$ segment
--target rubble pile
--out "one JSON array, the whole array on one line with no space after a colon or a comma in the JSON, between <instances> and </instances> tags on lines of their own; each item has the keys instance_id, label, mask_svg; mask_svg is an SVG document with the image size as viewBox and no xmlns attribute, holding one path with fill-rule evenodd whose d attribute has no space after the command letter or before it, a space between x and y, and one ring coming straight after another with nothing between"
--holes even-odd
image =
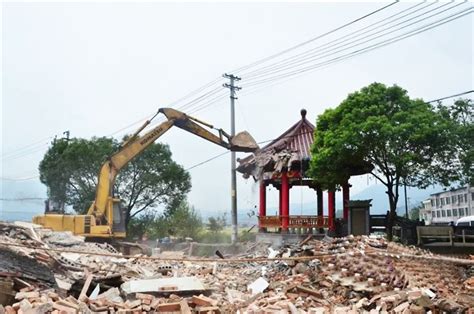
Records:
<instances>
[{"instance_id":1,"label":"rubble pile","mask_svg":"<svg viewBox=\"0 0 474 314\"><path fill-rule=\"evenodd\" d=\"M363 236L315 240L309 237L298 244L288 244L277 250L261 243L252 245L247 254L216 259L204 259L191 256L174 258L159 256L122 256L109 245L84 242L82 238L66 233L58 233L29 224L14 224L0 223L0 305L0 313L147 313L151 312L192 313L375 313L389 313L461 312L474 309L474 259L451 258L432 254L420 249L387 242L383 239Z\"/></svg>"}]
</instances>

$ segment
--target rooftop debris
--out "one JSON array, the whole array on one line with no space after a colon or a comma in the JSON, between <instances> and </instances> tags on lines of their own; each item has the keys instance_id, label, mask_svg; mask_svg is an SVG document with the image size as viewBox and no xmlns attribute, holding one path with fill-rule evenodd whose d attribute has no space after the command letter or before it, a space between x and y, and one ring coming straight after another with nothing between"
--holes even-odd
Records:
<instances>
[{"instance_id":1,"label":"rooftop debris","mask_svg":"<svg viewBox=\"0 0 474 314\"><path fill-rule=\"evenodd\" d=\"M363 236L315 240L308 238L298 244L287 245L277 250L264 244L253 245L246 256L206 259L189 256L173 258L134 256L123 256L107 245L84 242L82 238L66 233L59 234L33 225L0 223L0 301L0 313L140 313L147 312L206 313L380 313L422 313L428 311L460 312L474 309L474 259L451 258L432 254L420 249L387 242L383 239ZM35 273L34 268L48 270L43 273ZM16 265L9 264L12 256L16 258Z\"/></svg>"}]
</instances>

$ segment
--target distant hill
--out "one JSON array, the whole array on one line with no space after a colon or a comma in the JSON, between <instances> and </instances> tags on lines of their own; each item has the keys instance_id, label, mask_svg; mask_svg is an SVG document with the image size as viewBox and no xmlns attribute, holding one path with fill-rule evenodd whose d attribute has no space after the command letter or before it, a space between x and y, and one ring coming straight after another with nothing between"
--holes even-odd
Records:
<instances>
[{"instance_id":1,"label":"distant hill","mask_svg":"<svg viewBox=\"0 0 474 314\"><path fill-rule=\"evenodd\" d=\"M16 220L31 221L32 217L38 214L42 214L44 210L44 200L46 196L46 188L37 182L31 181L9 182L0 182L1 193L0 214L0 220L6 220L11 221ZM350 195L351 200L359 200L372 199L372 204L371 213L376 214L383 214L387 212L388 208L388 199L383 185L379 184L370 186L358 193ZM442 190L440 187L433 187L424 190L413 188L408 188L409 208L417 206L431 194ZM257 223L256 215L258 214L258 208L240 208L238 215L238 223L251 226ZM310 202L289 204L292 214L313 215L316 213L316 199ZM225 212L211 209L196 209L200 214L205 223L210 216L221 216ZM404 200L403 189L401 189L401 193L399 201L399 212L404 214ZM336 199L336 207L339 215L342 208L342 200ZM273 214L278 212L278 207L268 207L266 213ZM227 223L231 223L230 212L227 215ZM327 197L325 194L325 199L324 206L327 206Z\"/></svg>"},{"instance_id":2,"label":"distant hill","mask_svg":"<svg viewBox=\"0 0 474 314\"><path fill-rule=\"evenodd\" d=\"M381 184L377 184L368 187L360 192L350 196L350 200L363 200L372 199L371 214L384 214L389 210L388 202L388 198L385 187ZM440 186L423 190L414 188L407 188L407 194L409 201L409 208L417 206L431 194L441 190ZM316 198L314 201L302 203L290 203L290 213L297 215L316 215ZM254 213L258 216L258 208L239 208L238 219L239 224L248 225L252 225L257 224L257 220L256 216L249 217L249 213ZM199 211L204 222L210 217L222 216L224 211L200 210ZM397 211L401 216L405 213L403 188L402 187ZM336 217L342 216L342 200L336 199ZM278 207L268 207L266 212L270 215L275 215L278 211ZM324 209L327 213L327 197L325 193ZM230 223L230 217L227 213L227 222Z\"/></svg>"},{"instance_id":3,"label":"distant hill","mask_svg":"<svg viewBox=\"0 0 474 314\"><path fill-rule=\"evenodd\" d=\"M354 195L351 195L351 199L354 200L361 199L359 200L372 199L371 213L376 214L382 214L386 213L389 208L388 201L388 197L386 193L386 187L381 184L376 184L368 187L362 191ZM436 192L441 191L441 187L436 186L434 187L430 187L424 190L415 188L411 188L407 187L408 207L412 208L419 205L424 200L428 198L431 194ZM404 198L403 187L400 188L400 194L397 211L402 210L403 214L405 209L404 202ZM338 208L343 204L339 203Z\"/></svg>"},{"instance_id":4,"label":"distant hill","mask_svg":"<svg viewBox=\"0 0 474 314\"><path fill-rule=\"evenodd\" d=\"M0 181L1 198L0 205L0 220L12 221L16 220L31 221L33 216L43 213L44 209L44 201L46 197L46 188L42 185L35 181Z\"/></svg>"}]
</instances>

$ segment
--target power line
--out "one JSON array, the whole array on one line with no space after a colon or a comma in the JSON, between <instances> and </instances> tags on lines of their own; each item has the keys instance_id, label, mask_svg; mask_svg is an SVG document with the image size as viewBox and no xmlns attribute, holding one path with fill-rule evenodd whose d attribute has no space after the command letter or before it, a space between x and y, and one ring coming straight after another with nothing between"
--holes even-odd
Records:
<instances>
[{"instance_id":1,"label":"power line","mask_svg":"<svg viewBox=\"0 0 474 314\"><path fill-rule=\"evenodd\" d=\"M398 26L404 24L448 5L449 2L428 11L407 19L394 25L384 28L373 33L358 39L350 41L350 40L372 31L376 30L382 26L396 21L397 20L383 24L375 28L348 38L331 45L325 44L312 49L303 54L308 54L306 57L286 62L264 71L258 72L250 76L246 81L251 81L263 76L266 76L310 63L352 48L372 41L411 26L456 7L464 3L459 3L447 9L424 18L419 19L414 22L399 28L393 29ZM391 31L383 33L383 32L389 30L392 29ZM432 5L432 3L422 9ZM347 46L356 43L356 44L348 47ZM417 12L415 11L407 15ZM374 36L381 33L379 36ZM347 47L347 48L341 49L343 47Z\"/></svg>"},{"instance_id":2,"label":"power line","mask_svg":"<svg viewBox=\"0 0 474 314\"><path fill-rule=\"evenodd\" d=\"M321 68L336 62L342 61L368 51L376 49L414 35L411 34L402 38L393 37L387 41L383 41L376 44L348 54L314 65L309 68L303 68L276 76L270 77L264 80L257 81L247 86L256 86L261 84L272 83L277 80L293 77L313 69L314 68ZM243 71L245 70L272 59L317 40L355 23L390 7L399 2L396 1L330 31L299 44L284 50L278 53L262 59L240 68L235 71ZM221 100L223 94L208 100L208 98L218 93L217 87L215 89L182 105L180 108L193 108L193 112L199 111ZM222 78L218 77L197 89L174 101L170 105L174 105L198 93L207 89L215 83L219 82ZM17 155L7 155L13 153L12 151L5 155L13 159L22 157L40 150L37 149L32 151L29 146L36 144L34 143L24 146L29 149L22 152L17 152ZM363 28L364 29L387 20L416 7L415 5L380 21L371 24ZM127 129L143 121L143 119L139 120L108 135L110 136ZM254 92L264 87L263 85L249 91ZM417 33L421 33L432 28L428 28ZM339 39L349 36L355 32L353 32ZM446 23L439 23L436 27ZM409 14L422 10L419 9ZM448 21L450 21L460 17L459 16ZM424 9L430 5L422 7ZM244 93L245 96L250 93ZM469 12L461 16L469 14Z\"/></svg>"},{"instance_id":3,"label":"power line","mask_svg":"<svg viewBox=\"0 0 474 314\"><path fill-rule=\"evenodd\" d=\"M360 17L353 20L334 29L322 34L308 40L279 52L268 57L263 58L247 65L234 70L229 73L239 73L247 69L268 61L277 57L284 54L322 38L335 32L358 22L373 15L386 9L398 3L398 0L391 3Z\"/></svg>"},{"instance_id":4,"label":"power line","mask_svg":"<svg viewBox=\"0 0 474 314\"><path fill-rule=\"evenodd\" d=\"M379 12L386 9L391 6L397 3L398 1L394 2L374 11L371 12L348 23L330 31L309 40L305 42L285 50L286 51L290 51L304 45L335 32L341 29L357 22L361 20ZM185 108L190 108L194 107L192 111L195 112L202 110L207 107L217 102L222 99L223 95L219 95L209 100L205 97L198 97L198 99L195 99L184 105L178 109L182 110ZM190 95L194 93L199 92L219 81L219 78L212 81L200 88L195 91L190 93ZM276 57L276 56L285 52L281 52L265 59ZM237 70L240 71L244 68L249 68L253 66L248 65ZM207 102L202 103L198 105L199 102L204 102L202 101L207 100ZM214 95L214 93L210 93L208 96Z\"/></svg>"},{"instance_id":5,"label":"power line","mask_svg":"<svg viewBox=\"0 0 474 314\"><path fill-rule=\"evenodd\" d=\"M38 169L30 169L30 170L18 173L17 172L17 177L25 177L30 176L37 175L38 171Z\"/></svg>"},{"instance_id":6,"label":"power line","mask_svg":"<svg viewBox=\"0 0 474 314\"><path fill-rule=\"evenodd\" d=\"M207 163L220 157L225 155L229 153L229 151L225 151L225 152L219 154L212 157L208 159L198 163L184 170L188 171L192 169ZM293 137L304 134L313 133L311 132L300 132L300 133L288 136L282 137L281 138L288 138ZM278 137L273 139L257 142L257 144L262 144L270 142L280 138L280 137Z\"/></svg>"},{"instance_id":7,"label":"power line","mask_svg":"<svg viewBox=\"0 0 474 314\"><path fill-rule=\"evenodd\" d=\"M433 100L426 102L429 103L438 102L443 100L452 98L462 96L467 94L474 93L474 90L471 90L461 93L453 95L448 96L441 98Z\"/></svg>"},{"instance_id":8,"label":"power line","mask_svg":"<svg viewBox=\"0 0 474 314\"><path fill-rule=\"evenodd\" d=\"M50 143L45 143L40 146L34 147L33 147L25 151L18 153L14 155L10 155L6 157L2 158L2 161L9 161L28 156L34 153L39 152L45 149L49 144Z\"/></svg>"},{"instance_id":9,"label":"power line","mask_svg":"<svg viewBox=\"0 0 474 314\"><path fill-rule=\"evenodd\" d=\"M202 101L216 93L216 92L222 90L218 87L211 90L211 91L204 94L181 106L181 108L185 108L194 105L192 104L198 103ZM107 136L112 136L119 133L120 132L128 129L140 123L143 123L143 121L156 114L156 112L152 113L154 114L150 114L118 130L108 134ZM185 99L187 96L180 98L180 100ZM198 90L195 90L194 92L187 94L190 95L193 93ZM160 120L157 120L161 122L165 120L159 119ZM177 104L178 100L173 102ZM209 83L205 85L202 87L209 85ZM171 104L170 107L172 107Z\"/></svg>"},{"instance_id":10,"label":"power line","mask_svg":"<svg viewBox=\"0 0 474 314\"><path fill-rule=\"evenodd\" d=\"M221 91L220 84L219 86L205 93L182 105L175 108L179 110L184 110L187 108L191 108L199 103L204 101L208 98ZM169 104L168 107L173 107L173 104L176 104L185 99L190 97L198 92L206 89L215 83L221 80L221 77L208 83L190 93L183 97ZM157 113L155 112L148 115L141 119L114 132L109 134L108 137L116 134L142 122L149 117L154 115ZM157 119L157 123L163 122L165 119Z\"/></svg>"},{"instance_id":11,"label":"power line","mask_svg":"<svg viewBox=\"0 0 474 314\"><path fill-rule=\"evenodd\" d=\"M404 10L398 12L390 16L376 22L357 30L338 38L316 47L292 56L283 59L275 62L266 66L261 67L249 72L242 73L243 76L247 76L259 73L265 70L274 68L286 64L292 63L291 61L307 55L315 51L320 50L319 48L330 46L330 44L337 42L341 42L341 40L355 34L359 33L358 37L366 32L360 32L373 26L383 22L391 19L394 17L406 12L424 3L421 2ZM432 2L427 5L412 12L404 15L398 18L399 19L424 9L436 3ZM377 27L386 25L392 22L388 22ZM376 27L371 30L378 28Z\"/></svg>"},{"instance_id":12,"label":"power line","mask_svg":"<svg viewBox=\"0 0 474 314\"><path fill-rule=\"evenodd\" d=\"M22 152L22 151L30 149L32 146L36 146L39 144L44 144L44 142L53 138L54 138L54 134L53 136L49 136L35 142L29 144L12 150L2 154L2 159L5 158L9 157L11 155L15 155Z\"/></svg>"},{"instance_id":13,"label":"power line","mask_svg":"<svg viewBox=\"0 0 474 314\"><path fill-rule=\"evenodd\" d=\"M229 153L229 151L225 151L225 152L219 154L201 162L185 169L187 171L188 171L199 166L207 163L213 160L225 155Z\"/></svg>"},{"instance_id":14,"label":"power line","mask_svg":"<svg viewBox=\"0 0 474 314\"><path fill-rule=\"evenodd\" d=\"M194 114L220 101L222 101L227 98L226 92L224 91L223 93L215 97L200 105L193 109L192 114Z\"/></svg>"},{"instance_id":15,"label":"power line","mask_svg":"<svg viewBox=\"0 0 474 314\"><path fill-rule=\"evenodd\" d=\"M365 43L369 43L375 39L379 38L394 32L410 26L451 9L460 5L464 3L460 3L453 6L435 14L434 14L427 18L421 19L408 25L402 27L396 30L393 30L383 35L381 35L345 48L323 54L320 58L315 58L311 60L311 62L305 62L301 65L308 63L328 57L340 52L353 48ZM289 75L293 73L313 67L322 63L318 63L305 67L292 69L291 71L266 78L254 81L245 86L250 86L276 78ZM421 27L393 37L387 40L376 43L378 44L383 43L387 41L404 35L428 26L443 20L472 9L473 8L469 8L462 11L458 11L452 15L446 16L430 24L426 24ZM342 56L321 62L324 63L333 60L339 59ZM361 48L361 50L374 46L373 45ZM280 72L281 70L274 72Z\"/></svg>"},{"instance_id":16,"label":"power line","mask_svg":"<svg viewBox=\"0 0 474 314\"><path fill-rule=\"evenodd\" d=\"M194 99L194 100L187 103L180 107L179 106L179 110L191 110L191 108L199 106L198 105L198 104L203 102L204 101L208 101L211 96L217 95L217 98L222 97L223 95L221 86L217 86L217 87L203 95Z\"/></svg>"},{"instance_id":17,"label":"power line","mask_svg":"<svg viewBox=\"0 0 474 314\"><path fill-rule=\"evenodd\" d=\"M374 44L322 62L303 68L298 69L296 70L257 81L245 86L254 86L269 82L272 82L303 73L350 58L397 42L404 39L414 36L460 18L473 12L472 7L464 10L456 12L456 13L440 19L434 22L427 24L415 29L382 41L378 42Z\"/></svg>"},{"instance_id":18,"label":"power line","mask_svg":"<svg viewBox=\"0 0 474 314\"><path fill-rule=\"evenodd\" d=\"M39 178L40 176L38 175L36 176L29 177L23 178L12 178L4 177L0 177L1 180L10 181L27 181Z\"/></svg>"},{"instance_id":19,"label":"power line","mask_svg":"<svg viewBox=\"0 0 474 314\"><path fill-rule=\"evenodd\" d=\"M185 169L187 171L188 171L195 168L214 160L229 153L229 151L224 151L226 152L221 153L203 161L196 164ZM474 93L474 90L470 90L468 91L448 96L429 101L426 102L428 103L437 102L443 100L452 98L472 93ZM28 180L39 178L39 176L32 176L34 177L24 178L0 178L3 180L19 181ZM271 142L279 138L274 138L266 140L262 141L256 143L258 144L263 144ZM297 135L307 134L313 132L302 132L295 135L287 136L282 138L286 138L293 137ZM0 199L1 200L9 200L7 199Z\"/></svg>"},{"instance_id":20,"label":"power line","mask_svg":"<svg viewBox=\"0 0 474 314\"><path fill-rule=\"evenodd\" d=\"M205 160L185 169L187 171L188 171L202 165L214 160L229 153L229 151L224 151L226 152L221 153L210 158ZM295 134L283 137L278 137L270 139L257 142L257 144L264 144L272 142L278 139L289 138L297 136L306 134L313 133L313 131L305 131L307 132L302 132ZM426 102L426 103L430 103L439 101L464 95L472 93L474 93L474 90L470 90L468 91L444 97Z\"/></svg>"},{"instance_id":21,"label":"power line","mask_svg":"<svg viewBox=\"0 0 474 314\"><path fill-rule=\"evenodd\" d=\"M48 198L32 197L23 197L21 198L0 198L0 201L32 201L45 200Z\"/></svg>"},{"instance_id":22,"label":"power line","mask_svg":"<svg viewBox=\"0 0 474 314\"><path fill-rule=\"evenodd\" d=\"M189 102L181 106L182 110L187 107L191 108L194 106L199 105L196 111L201 110L210 105L218 101L222 98L224 94L219 86L201 96L196 98ZM7 160L9 161L28 156L34 153L39 152L45 149L49 144L49 142L41 144L41 142L29 144L21 148L27 148L22 151L18 151L14 154L8 155L2 158L5 162ZM148 115L143 118L132 123L105 136L112 136L133 126L143 122L143 120L148 118L152 115ZM18 181L28 180L33 179L38 177L32 177L30 178L13 179L7 178L3 178L3 180ZM212 98L208 101L200 104L198 103L205 101L209 97L220 92L221 94L214 98ZM53 136L50 136L45 139L53 138ZM159 121L164 121L164 118ZM38 143L42 145L38 146Z\"/></svg>"},{"instance_id":23,"label":"power line","mask_svg":"<svg viewBox=\"0 0 474 314\"><path fill-rule=\"evenodd\" d=\"M169 106L173 106L186 99L202 91L216 83L223 80L220 76L215 79L202 86L195 90L176 100L169 104Z\"/></svg>"},{"instance_id":24,"label":"power line","mask_svg":"<svg viewBox=\"0 0 474 314\"><path fill-rule=\"evenodd\" d=\"M271 59L277 56L302 46L335 32L370 16L388 8L389 7L397 3L397 1L394 2L374 11L367 14L326 33L315 37L305 42L299 44L286 50L264 59ZM221 77L217 77L217 78L207 83L195 90L176 100L172 102L169 106L173 106L194 95L195 95L223 79ZM180 108L183 109L195 105L199 102L207 98L206 94L205 94L185 104ZM143 117L145 118L139 120L116 131L112 132L109 136L114 135L135 125L139 123L147 117ZM204 105L199 107L199 111L206 107ZM248 68L251 66L246 66L238 70L242 70L244 68Z\"/></svg>"}]
</instances>

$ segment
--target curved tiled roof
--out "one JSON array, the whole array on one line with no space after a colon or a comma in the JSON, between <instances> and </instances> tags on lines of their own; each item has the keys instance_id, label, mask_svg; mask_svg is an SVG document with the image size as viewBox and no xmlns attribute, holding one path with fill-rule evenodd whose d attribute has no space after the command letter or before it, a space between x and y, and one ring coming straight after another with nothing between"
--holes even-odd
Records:
<instances>
[{"instance_id":1,"label":"curved tiled roof","mask_svg":"<svg viewBox=\"0 0 474 314\"><path fill-rule=\"evenodd\" d=\"M290 165L295 162L309 161L311 158L311 147L313 143L313 137L315 126L306 119L306 110L302 109L301 112L301 119L277 138L272 141L253 154L238 160L240 165L238 166L237 171L251 175L255 167L257 159L266 159L265 164L275 159L274 157L280 153L288 154L287 164L282 167L292 166Z\"/></svg>"}]
</instances>

